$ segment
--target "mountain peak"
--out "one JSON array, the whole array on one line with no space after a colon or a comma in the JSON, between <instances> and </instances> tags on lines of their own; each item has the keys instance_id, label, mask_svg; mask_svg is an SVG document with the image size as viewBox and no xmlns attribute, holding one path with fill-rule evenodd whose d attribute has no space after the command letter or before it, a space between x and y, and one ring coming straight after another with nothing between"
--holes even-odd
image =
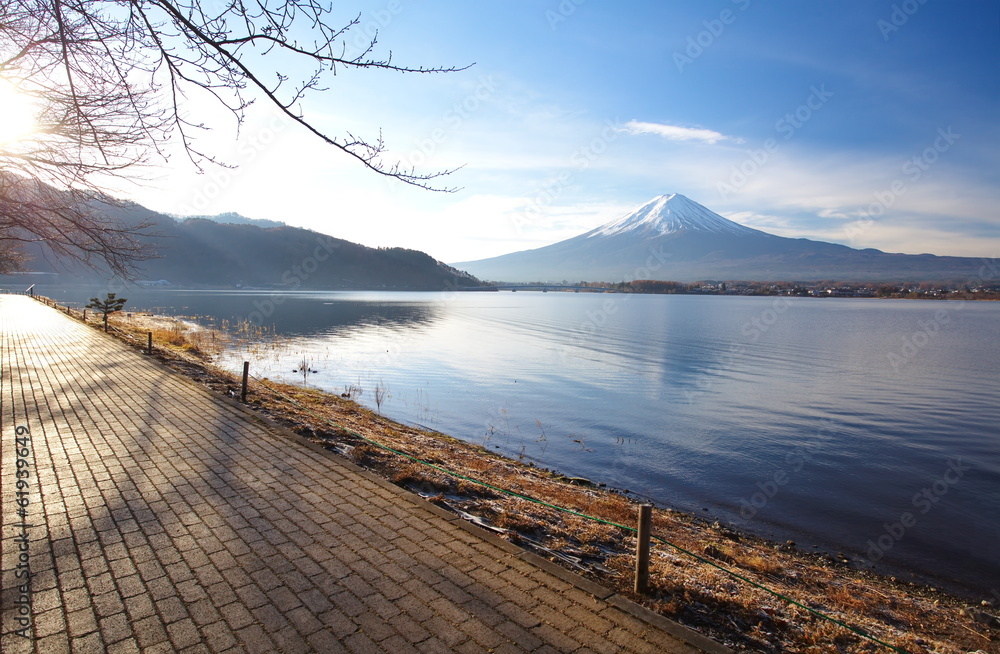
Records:
<instances>
[{"instance_id":1,"label":"mountain peak","mask_svg":"<svg viewBox=\"0 0 1000 654\"><path fill-rule=\"evenodd\" d=\"M681 194L676 193L655 197L637 209L586 234L587 237L610 236L633 232L643 236L651 236L694 231L741 235L752 234L762 234L759 231L740 225L721 216Z\"/></svg>"},{"instance_id":2,"label":"mountain peak","mask_svg":"<svg viewBox=\"0 0 1000 654\"><path fill-rule=\"evenodd\" d=\"M886 254L875 250L860 251L844 245L774 235L734 223L680 194L657 196L637 209L589 232L543 247L481 260L452 264L482 279L522 282L542 280L597 280L610 282L639 279L687 282L702 280L811 281L835 279L872 281L931 280L958 278L972 266L973 259L919 255Z\"/></svg>"}]
</instances>

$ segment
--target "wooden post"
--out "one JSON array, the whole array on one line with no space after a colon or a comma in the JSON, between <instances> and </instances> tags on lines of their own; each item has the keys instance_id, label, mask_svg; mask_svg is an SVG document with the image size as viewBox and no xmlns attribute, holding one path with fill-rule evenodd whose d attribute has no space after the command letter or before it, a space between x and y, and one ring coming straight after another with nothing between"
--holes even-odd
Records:
<instances>
[{"instance_id":1,"label":"wooden post","mask_svg":"<svg viewBox=\"0 0 1000 654\"><path fill-rule=\"evenodd\" d=\"M83 321L86 322L87 322L87 310L85 307L83 310Z\"/></svg>"},{"instance_id":2,"label":"wooden post","mask_svg":"<svg viewBox=\"0 0 1000 654\"><path fill-rule=\"evenodd\" d=\"M634 591L638 594L647 594L649 586L649 547L652 522L652 506L647 504L639 506L639 514L637 540Z\"/></svg>"},{"instance_id":3,"label":"wooden post","mask_svg":"<svg viewBox=\"0 0 1000 654\"><path fill-rule=\"evenodd\" d=\"M242 387L241 392L241 402L246 402L247 390L248 385L249 367L249 362L245 361L243 364Z\"/></svg>"},{"instance_id":4,"label":"wooden post","mask_svg":"<svg viewBox=\"0 0 1000 654\"><path fill-rule=\"evenodd\" d=\"M150 330L148 333L147 354L152 354L153 350L153 334Z\"/></svg>"}]
</instances>

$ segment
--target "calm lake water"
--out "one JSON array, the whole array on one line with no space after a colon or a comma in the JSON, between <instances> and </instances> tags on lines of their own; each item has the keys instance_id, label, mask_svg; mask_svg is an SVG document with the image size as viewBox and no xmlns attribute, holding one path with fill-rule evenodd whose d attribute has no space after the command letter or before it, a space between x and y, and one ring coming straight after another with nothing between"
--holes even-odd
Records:
<instances>
[{"instance_id":1,"label":"calm lake water","mask_svg":"<svg viewBox=\"0 0 1000 654\"><path fill-rule=\"evenodd\" d=\"M400 420L429 427L547 467L630 491L662 504L808 548L814 547L906 577L911 573L979 600L1000 589L1000 303L542 293L296 293L278 298L253 293L127 292L131 306L224 319L251 319L273 325L285 344L279 351L251 357L254 376L303 381L294 370L305 357L316 371L307 383L341 393L348 384L365 389L358 401L374 407L374 388L380 384L389 390L381 412ZM230 352L224 363L238 371L246 353Z\"/></svg>"}]
</instances>

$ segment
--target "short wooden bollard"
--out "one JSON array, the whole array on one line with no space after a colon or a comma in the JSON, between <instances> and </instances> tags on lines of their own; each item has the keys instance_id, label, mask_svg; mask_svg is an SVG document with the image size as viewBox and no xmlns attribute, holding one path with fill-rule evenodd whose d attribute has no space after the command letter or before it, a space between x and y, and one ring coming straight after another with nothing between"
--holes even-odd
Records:
<instances>
[{"instance_id":1,"label":"short wooden bollard","mask_svg":"<svg viewBox=\"0 0 1000 654\"><path fill-rule=\"evenodd\" d=\"M639 514L636 553L636 562L634 588L636 594L647 594L649 587L649 550L652 521L652 505L640 505Z\"/></svg>"},{"instance_id":2,"label":"short wooden bollard","mask_svg":"<svg viewBox=\"0 0 1000 654\"><path fill-rule=\"evenodd\" d=\"M86 322L87 320L87 310L85 307L83 310L83 321Z\"/></svg>"},{"instance_id":3,"label":"short wooden bollard","mask_svg":"<svg viewBox=\"0 0 1000 654\"><path fill-rule=\"evenodd\" d=\"M148 331L147 350L147 354L152 354L153 350L153 333Z\"/></svg>"},{"instance_id":4,"label":"short wooden bollard","mask_svg":"<svg viewBox=\"0 0 1000 654\"><path fill-rule=\"evenodd\" d=\"M243 364L242 387L241 392L241 402L246 402L247 391L249 371L249 362L245 361Z\"/></svg>"}]
</instances>

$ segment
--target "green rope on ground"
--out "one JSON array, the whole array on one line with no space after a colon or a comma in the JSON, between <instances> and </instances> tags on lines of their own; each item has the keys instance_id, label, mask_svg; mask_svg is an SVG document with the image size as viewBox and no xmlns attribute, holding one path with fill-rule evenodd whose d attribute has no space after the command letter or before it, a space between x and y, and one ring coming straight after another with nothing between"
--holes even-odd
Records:
<instances>
[{"instance_id":1,"label":"green rope on ground","mask_svg":"<svg viewBox=\"0 0 1000 654\"><path fill-rule=\"evenodd\" d=\"M769 588L742 575L673 543L659 536L651 536L658 541L688 555L701 562L707 564L749 584L754 587L773 595L816 616L829 621L854 633L866 639L903 654L909 654L906 650L898 648L882 641L863 630L852 626L822 612L805 605L779 592Z\"/></svg>"},{"instance_id":2,"label":"green rope on ground","mask_svg":"<svg viewBox=\"0 0 1000 654\"><path fill-rule=\"evenodd\" d=\"M315 417L348 434L364 442L440 472L517 498L562 512L632 532L637 532L637 528L624 525L553 504L531 496L499 487L423 460L419 458L368 438L324 416L318 415L312 410L267 384L259 378L251 377L256 381L277 395ZM689 556L698 561L715 568L758 589L766 592L788 603L850 631L863 638L902 654L909 654L906 650L896 647L881 640L861 629L850 625L757 582L656 535L652 535L655 540Z\"/></svg>"}]
</instances>

